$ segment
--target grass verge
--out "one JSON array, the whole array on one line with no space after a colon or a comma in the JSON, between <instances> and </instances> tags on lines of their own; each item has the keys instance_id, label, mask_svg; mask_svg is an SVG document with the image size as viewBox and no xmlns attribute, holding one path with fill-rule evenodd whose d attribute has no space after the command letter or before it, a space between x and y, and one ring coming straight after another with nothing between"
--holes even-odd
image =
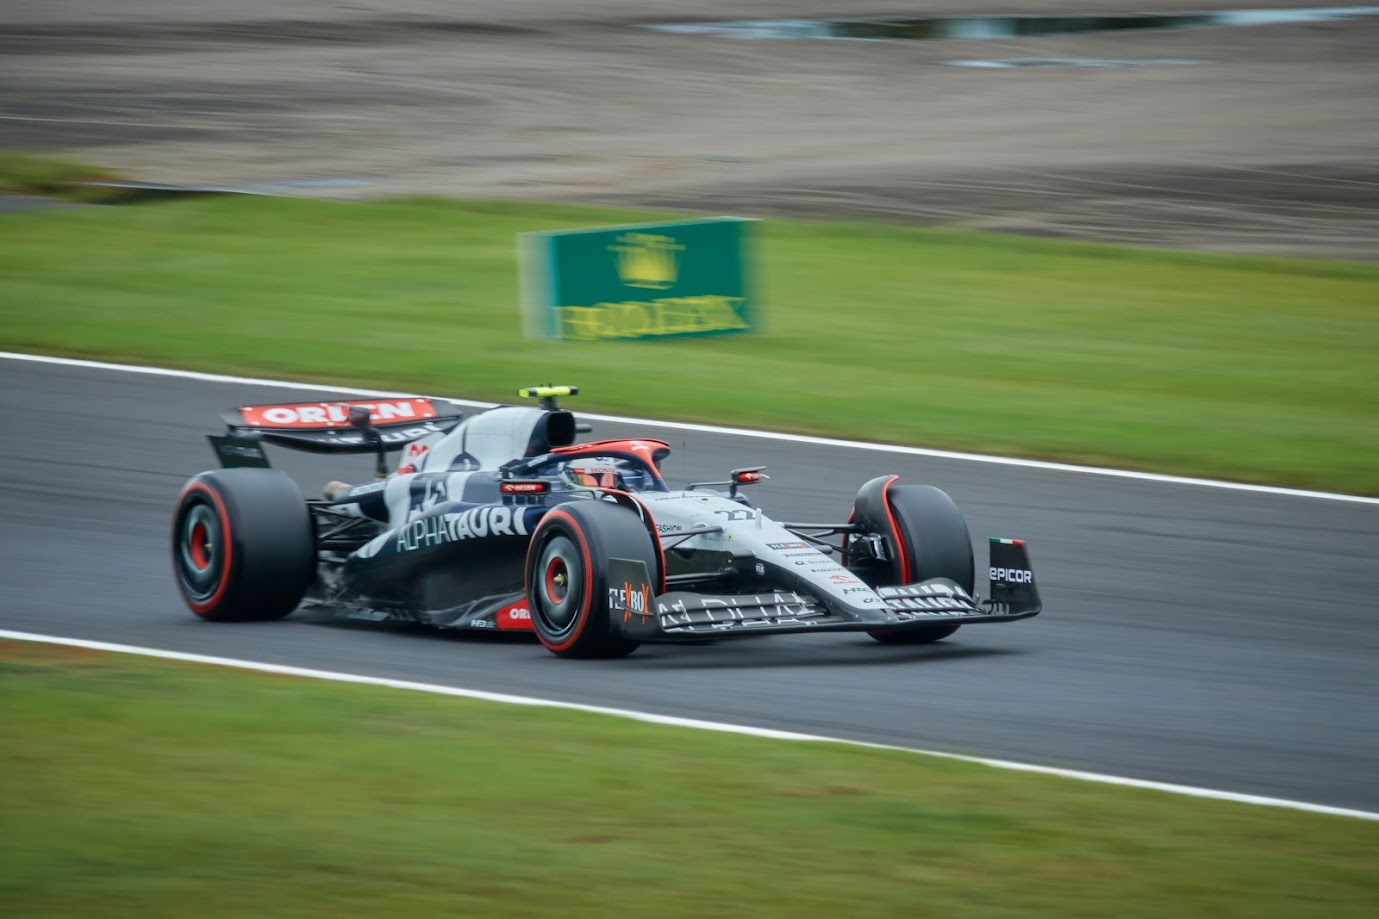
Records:
<instances>
[{"instance_id":1,"label":"grass verge","mask_svg":"<svg viewBox=\"0 0 1379 919\"><path fill-rule=\"evenodd\" d=\"M82 183L114 179L115 175L111 170L75 159L9 151L0 151L0 194L51 195L88 201L103 200L112 196L108 191L83 187Z\"/></svg>"},{"instance_id":2,"label":"grass verge","mask_svg":"<svg viewBox=\"0 0 1379 919\"><path fill-rule=\"evenodd\" d=\"M0 642L0 699L6 712L0 747L0 860L0 907L13 916L335 916L339 915L812 916L1371 916L1379 895L1379 825L1365 821L1217 802L1003 771L894 752L690 732L609 718L263 675L20 642Z\"/></svg>"},{"instance_id":3,"label":"grass verge","mask_svg":"<svg viewBox=\"0 0 1379 919\"><path fill-rule=\"evenodd\" d=\"M1366 493L1379 495L1379 266L1170 253L878 225L764 222L759 278L769 309L764 332L748 336L642 342L538 343L521 340L513 240L516 232L651 219L647 213L543 205L415 200L369 204L234 197L140 206L0 215L0 347L510 400L514 387L550 380L583 386L577 407Z\"/></svg>"}]
</instances>

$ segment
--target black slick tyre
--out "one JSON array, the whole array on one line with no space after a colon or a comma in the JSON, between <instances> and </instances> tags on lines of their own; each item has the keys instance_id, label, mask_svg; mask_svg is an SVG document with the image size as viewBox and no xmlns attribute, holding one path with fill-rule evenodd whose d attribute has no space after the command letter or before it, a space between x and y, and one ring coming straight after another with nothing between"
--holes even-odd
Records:
<instances>
[{"instance_id":1,"label":"black slick tyre","mask_svg":"<svg viewBox=\"0 0 1379 919\"><path fill-rule=\"evenodd\" d=\"M892 559L890 568L881 583L892 585L915 583L938 577L951 579L970 594L974 591L975 567L971 539L965 519L949 495L936 487L924 485L896 485L893 479L883 483L868 483L878 488L885 505L864 515L860 504L853 514L860 519L869 518L885 540ZM920 628L870 630L867 634L882 644L927 644L950 636L958 630L958 625L943 624Z\"/></svg>"},{"instance_id":2,"label":"black slick tyre","mask_svg":"<svg viewBox=\"0 0 1379 919\"><path fill-rule=\"evenodd\" d=\"M543 517L531 539L526 562L527 596L534 630L542 644L555 655L571 658L618 658L633 652L640 644L615 632L610 617L607 569L609 558L620 558L644 561L650 573L659 570L658 548L635 512L605 501L573 501L556 506Z\"/></svg>"},{"instance_id":3,"label":"black slick tyre","mask_svg":"<svg viewBox=\"0 0 1379 919\"><path fill-rule=\"evenodd\" d=\"M177 585L186 605L198 616L209 621L257 621L283 618L296 608L315 576L316 558L314 525L305 500L297 484L286 474L272 469L234 468L203 473L188 481L178 497L172 523L172 561Z\"/></svg>"}]
</instances>

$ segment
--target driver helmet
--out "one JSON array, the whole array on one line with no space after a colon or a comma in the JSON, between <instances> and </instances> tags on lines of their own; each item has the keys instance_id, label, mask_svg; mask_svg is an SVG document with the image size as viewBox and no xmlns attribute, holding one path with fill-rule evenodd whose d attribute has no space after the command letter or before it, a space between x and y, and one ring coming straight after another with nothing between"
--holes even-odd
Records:
<instances>
[{"instance_id":1,"label":"driver helmet","mask_svg":"<svg viewBox=\"0 0 1379 919\"><path fill-rule=\"evenodd\" d=\"M607 458L578 460L567 463L561 468L561 478L568 486L587 488L608 488L623 489L623 482L614 463Z\"/></svg>"}]
</instances>

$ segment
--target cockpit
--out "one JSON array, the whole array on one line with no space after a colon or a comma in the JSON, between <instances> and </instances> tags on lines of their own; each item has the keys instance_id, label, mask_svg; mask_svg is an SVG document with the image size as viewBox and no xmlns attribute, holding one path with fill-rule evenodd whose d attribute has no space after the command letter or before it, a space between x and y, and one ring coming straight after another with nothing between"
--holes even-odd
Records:
<instances>
[{"instance_id":1,"label":"cockpit","mask_svg":"<svg viewBox=\"0 0 1379 919\"><path fill-rule=\"evenodd\" d=\"M630 492L665 491L669 489L653 467L640 458L624 455L588 455L559 460L553 462L555 477L561 490L602 489L613 489Z\"/></svg>"}]
</instances>

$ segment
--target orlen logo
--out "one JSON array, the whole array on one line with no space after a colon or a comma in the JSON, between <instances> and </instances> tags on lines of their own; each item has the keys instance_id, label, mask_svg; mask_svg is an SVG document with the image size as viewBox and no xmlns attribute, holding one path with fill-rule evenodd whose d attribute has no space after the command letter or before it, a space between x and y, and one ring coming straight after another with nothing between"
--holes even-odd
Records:
<instances>
[{"instance_id":1,"label":"orlen logo","mask_svg":"<svg viewBox=\"0 0 1379 919\"><path fill-rule=\"evenodd\" d=\"M310 428L348 426L348 409L353 405L369 408L371 421L375 423L388 423L437 417L429 399L418 398L381 402L363 402L292 404L261 406L244 406L239 409L247 425L259 427Z\"/></svg>"},{"instance_id":2,"label":"orlen logo","mask_svg":"<svg viewBox=\"0 0 1379 919\"><path fill-rule=\"evenodd\" d=\"M990 567L990 580L995 581L1019 584L1028 584L1033 582L1033 576L1031 570L1010 568Z\"/></svg>"},{"instance_id":3,"label":"orlen logo","mask_svg":"<svg viewBox=\"0 0 1379 919\"><path fill-rule=\"evenodd\" d=\"M511 630L532 631L531 614L525 600L520 600L498 611L496 615L496 625L499 630Z\"/></svg>"}]
</instances>

